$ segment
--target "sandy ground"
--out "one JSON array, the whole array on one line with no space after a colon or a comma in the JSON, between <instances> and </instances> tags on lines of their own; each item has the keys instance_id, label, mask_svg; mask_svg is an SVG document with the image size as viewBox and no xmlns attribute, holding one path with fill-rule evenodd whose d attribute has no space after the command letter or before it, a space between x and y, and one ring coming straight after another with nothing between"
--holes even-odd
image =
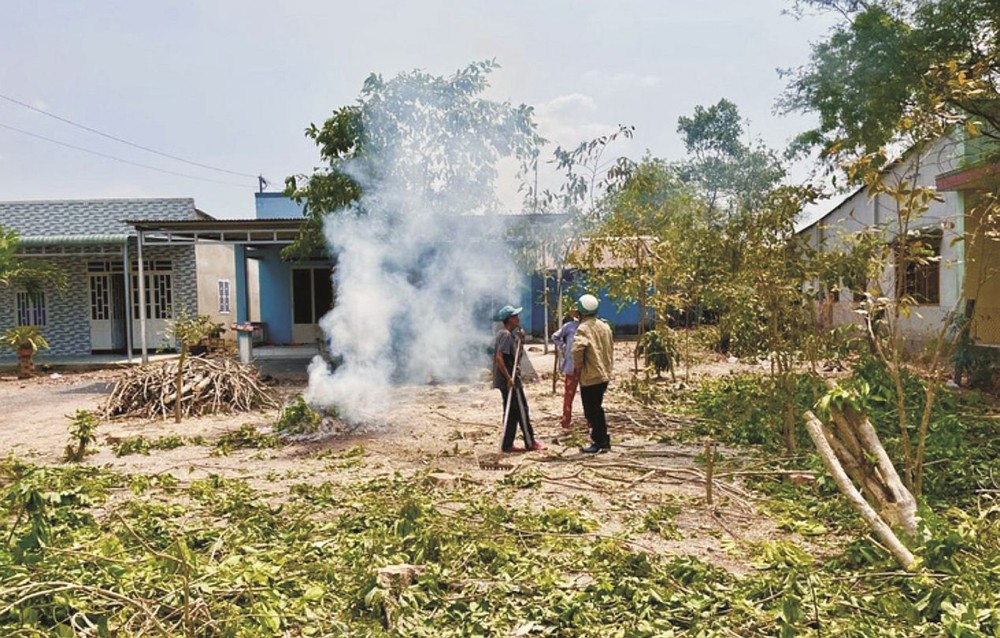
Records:
<instances>
[{"instance_id":1,"label":"sandy ground","mask_svg":"<svg viewBox=\"0 0 1000 638\"><path fill-rule=\"evenodd\" d=\"M734 484L735 492L722 491L714 508L704 504L704 483L696 478L702 467L694 462L700 447L660 442L678 426L669 416L650 413L612 385L605 401L614 450L592 458L577 451L589 441L579 396L574 404L574 430L560 429L562 382L552 394L552 355L545 355L541 346L529 346L529 356L542 379L526 387L536 436L548 448L541 452L499 455L501 396L485 383L398 387L392 410L385 417L347 432L319 437L271 449L238 449L225 456L213 455L214 446L187 445L171 450L115 457L111 444L124 438L142 435L151 440L164 435L201 436L210 441L247 423L265 431L274 425L279 411L188 418L180 424L162 420L109 422L99 425L97 451L84 462L129 473L153 474L170 473L185 482L213 474L245 478L258 487L278 494L291 483L362 480L396 472L408 475L427 470L443 473L428 489L498 490L502 480L519 474L541 480L537 487L516 493L530 507L571 507L600 522L602 535L630 530L630 542L647 551L694 555L739 573L750 569L738 552L726 549L725 538L742 543L783 536L769 519L761 515L741 486ZM121 371L52 374L18 382L9 372L0 375L0 452L41 464L61 464L71 417L77 409L98 410ZM634 530L644 513L667 504L681 510L674 519L679 539ZM697 366L693 377L755 367L710 358ZM632 343L618 344L616 368L622 379L630 374ZM287 400L304 390L305 376L299 381L283 381L274 388Z\"/></svg>"}]
</instances>

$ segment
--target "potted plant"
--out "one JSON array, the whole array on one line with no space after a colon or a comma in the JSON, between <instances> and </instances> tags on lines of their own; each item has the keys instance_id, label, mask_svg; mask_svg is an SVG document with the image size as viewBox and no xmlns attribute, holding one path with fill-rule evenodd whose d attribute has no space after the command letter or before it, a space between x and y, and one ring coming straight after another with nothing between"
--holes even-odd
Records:
<instances>
[{"instance_id":1,"label":"potted plant","mask_svg":"<svg viewBox=\"0 0 1000 638\"><path fill-rule=\"evenodd\" d=\"M34 374L34 354L39 350L49 348L49 344L40 331L38 326L32 325L23 325L9 328L0 335L0 348L16 352L18 357L18 379L24 379L31 378Z\"/></svg>"}]
</instances>

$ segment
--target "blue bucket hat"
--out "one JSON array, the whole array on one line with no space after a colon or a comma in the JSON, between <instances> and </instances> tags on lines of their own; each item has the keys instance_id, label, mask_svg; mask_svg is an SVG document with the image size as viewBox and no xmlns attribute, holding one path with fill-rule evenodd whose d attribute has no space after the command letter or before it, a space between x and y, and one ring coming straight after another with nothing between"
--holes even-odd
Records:
<instances>
[{"instance_id":1,"label":"blue bucket hat","mask_svg":"<svg viewBox=\"0 0 1000 638\"><path fill-rule=\"evenodd\" d=\"M522 312L523 308L521 307L514 307L510 305L506 305L500 309L495 316L497 321L503 321L510 317L514 315L518 315Z\"/></svg>"}]
</instances>

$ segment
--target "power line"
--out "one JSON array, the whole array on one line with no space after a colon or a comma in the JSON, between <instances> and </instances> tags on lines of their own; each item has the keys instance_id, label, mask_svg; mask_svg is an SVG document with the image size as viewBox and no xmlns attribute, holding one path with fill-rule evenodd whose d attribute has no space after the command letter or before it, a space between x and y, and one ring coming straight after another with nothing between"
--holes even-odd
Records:
<instances>
[{"instance_id":1,"label":"power line","mask_svg":"<svg viewBox=\"0 0 1000 638\"><path fill-rule=\"evenodd\" d=\"M247 185L196 176L169 170L154 166L136 162L71 144L64 142L15 127L0 123L0 128L17 132L25 135L79 151L109 159L134 166L190 179L238 187L246 190Z\"/></svg>"},{"instance_id":2,"label":"power line","mask_svg":"<svg viewBox=\"0 0 1000 638\"><path fill-rule=\"evenodd\" d=\"M0 94L0 98L28 109L78 128L104 137L129 146L191 165L233 175L257 179L260 176L220 168L186 159L126 140L48 112L6 95Z\"/></svg>"}]
</instances>

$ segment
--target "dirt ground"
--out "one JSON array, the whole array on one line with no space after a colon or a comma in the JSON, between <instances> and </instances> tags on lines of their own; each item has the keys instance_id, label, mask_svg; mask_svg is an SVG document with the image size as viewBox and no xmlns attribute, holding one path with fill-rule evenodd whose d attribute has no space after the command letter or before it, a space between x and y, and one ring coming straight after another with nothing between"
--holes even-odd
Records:
<instances>
[{"instance_id":1,"label":"dirt ground","mask_svg":"<svg viewBox=\"0 0 1000 638\"><path fill-rule=\"evenodd\" d=\"M187 418L179 425L170 420L102 422L98 430L97 453L87 457L85 463L143 475L171 473L183 482L218 475L243 478L275 495L293 483L358 481L398 472L405 476L426 471L439 473L427 489L496 491L518 473L539 483L538 488L521 490L514 496L532 507L571 507L601 523L600 535L628 532L629 542L644 551L693 555L739 573L751 568L732 545L785 536L754 504L754 497L740 484L724 478L716 488L716 506L706 506L702 465L694 460L701 447L662 441L685 421L649 411L620 390L621 381L631 375L632 343L617 344L616 378L605 400L614 451L590 458L577 450L589 442L579 396L574 403L574 430L560 429L562 383L552 394L552 354L545 355L541 345L529 345L529 355L542 380L526 387L536 436L548 448L542 452L499 455L501 404L499 393L484 383L398 387L392 411L377 422L362 424L349 432L313 437L277 448L233 450L228 456L213 455L214 447L194 445L117 457L111 452L114 441L141 435L151 440L168 435L201 436L210 441L247 423L266 431L275 424L279 411ZM8 372L0 373L0 452L39 464L61 464L72 414L79 409L97 411L121 372L115 369L89 372L61 372L19 382ZM676 508L676 537L639 530L642 514L665 504ZM761 367L708 356L692 369L689 380ZM305 374L300 381L283 381L274 388L286 400L305 390ZM740 452L726 451L729 458Z\"/></svg>"}]
</instances>

